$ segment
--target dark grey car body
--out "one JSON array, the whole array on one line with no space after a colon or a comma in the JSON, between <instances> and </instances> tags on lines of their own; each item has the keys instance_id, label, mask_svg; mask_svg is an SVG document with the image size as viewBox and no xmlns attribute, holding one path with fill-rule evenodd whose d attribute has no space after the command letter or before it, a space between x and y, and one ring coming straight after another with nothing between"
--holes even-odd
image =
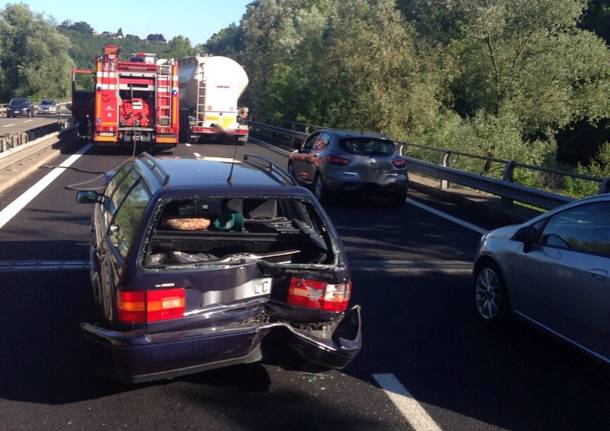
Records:
<instances>
[{"instance_id":1,"label":"dark grey car body","mask_svg":"<svg viewBox=\"0 0 610 431\"><path fill-rule=\"evenodd\" d=\"M610 195L605 194L571 203L548 212L523 224L500 228L483 235L475 263L475 300L478 312L484 319L491 320L496 318L495 308L504 306L518 317L549 332L606 362L610 362ZM477 297L477 290L484 291L485 285L494 280L496 272L501 299L503 293L506 300L494 305L484 293ZM488 281L484 281L486 270L491 270L487 275Z\"/></svg>"},{"instance_id":2,"label":"dark grey car body","mask_svg":"<svg viewBox=\"0 0 610 431\"><path fill-rule=\"evenodd\" d=\"M350 309L307 308L286 300L294 280L321 280L330 287L348 282L351 289L349 268L336 232L327 216L309 191L292 183L288 175L269 165L252 162L231 164L217 161L157 159L147 156L129 161L107 176L110 180L103 194L78 192L79 202L96 204L92 218L91 277L97 319L81 324L96 370L111 378L132 383L162 379L230 365L259 361L267 351L277 349L291 352L310 365L325 368L343 368L360 350L360 310L357 306ZM163 213L174 202L190 202L194 200L211 205L220 199L279 202L295 201L308 206L322 229L328 246L326 258L311 264L309 260L289 260L290 255L307 249L311 236L289 220L264 216L270 207L248 211L243 207L244 229L188 232L168 230L159 223ZM125 306L126 296L153 295L168 289L182 291L182 313L166 320L146 321L129 320L129 311ZM194 261L181 264L154 263L161 250L179 250L177 243L186 248L198 247L202 244L229 249L228 258ZM264 248L290 250L281 261L265 258ZM125 220L132 226L129 246L112 238L124 231ZM129 199L133 194L143 203L138 207ZM117 198L124 188L126 197Z\"/></svg>"},{"instance_id":3,"label":"dark grey car body","mask_svg":"<svg viewBox=\"0 0 610 431\"><path fill-rule=\"evenodd\" d=\"M395 200L397 204L403 203L406 197L408 182L405 160L399 155L395 144L386 138L353 132L330 129L320 129L311 134L305 141L301 147L290 155L289 170L298 182L310 188L319 199L326 194L339 192L344 193L354 192L360 194L381 195ZM368 141L377 143L380 148L379 152L372 150L365 152L352 151L344 143L349 142Z\"/></svg>"},{"instance_id":4,"label":"dark grey car body","mask_svg":"<svg viewBox=\"0 0 610 431\"><path fill-rule=\"evenodd\" d=\"M8 104L6 113L7 117L27 116L31 117L37 114L37 110L35 106L30 99L26 98L15 98L10 100L9 104Z\"/></svg>"}]
</instances>

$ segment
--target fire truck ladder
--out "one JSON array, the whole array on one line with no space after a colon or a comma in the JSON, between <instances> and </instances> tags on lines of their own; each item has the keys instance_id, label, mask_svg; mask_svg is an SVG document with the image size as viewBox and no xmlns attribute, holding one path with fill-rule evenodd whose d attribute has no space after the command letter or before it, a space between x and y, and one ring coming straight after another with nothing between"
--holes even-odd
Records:
<instances>
[{"instance_id":1,"label":"fire truck ladder","mask_svg":"<svg viewBox=\"0 0 610 431\"><path fill-rule=\"evenodd\" d=\"M157 105L156 109L157 117L157 124L163 127L171 127L171 107L173 83L172 68L171 64L159 65L155 86L156 84L156 97ZM162 80L165 84L159 84Z\"/></svg>"},{"instance_id":2,"label":"fire truck ladder","mask_svg":"<svg viewBox=\"0 0 610 431\"><path fill-rule=\"evenodd\" d=\"M197 94L197 126L204 126L206 108L205 104L206 96L206 83L204 75L204 69L201 65L202 70L201 74L201 78L198 83Z\"/></svg>"}]
</instances>

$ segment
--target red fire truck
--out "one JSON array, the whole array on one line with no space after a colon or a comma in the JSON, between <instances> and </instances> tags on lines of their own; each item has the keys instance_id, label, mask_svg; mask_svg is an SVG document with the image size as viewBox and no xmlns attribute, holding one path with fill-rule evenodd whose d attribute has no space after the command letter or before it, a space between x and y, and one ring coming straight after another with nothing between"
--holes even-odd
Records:
<instances>
[{"instance_id":1,"label":"red fire truck","mask_svg":"<svg viewBox=\"0 0 610 431\"><path fill-rule=\"evenodd\" d=\"M173 60L157 59L155 54L139 53L133 54L128 61L120 59L120 49L114 45L105 45L102 55L96 59L95 70L74 69L72 73L73 91L73 114L82 126L84 122L89 125L89 132L95 145L120 145L146 147L151 150L161 150L175 147L178 141L179 106L178 93L178 64ZM76 88L78 75L93 75L93 91L80 91Z\"/></svg>"}]
</instances>

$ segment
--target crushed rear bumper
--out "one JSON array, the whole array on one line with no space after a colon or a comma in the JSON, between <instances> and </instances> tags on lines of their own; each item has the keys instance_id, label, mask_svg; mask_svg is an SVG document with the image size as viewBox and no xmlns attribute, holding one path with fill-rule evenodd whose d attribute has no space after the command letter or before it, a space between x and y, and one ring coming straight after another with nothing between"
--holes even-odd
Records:
<instances>
[{"instance_id":1,"label":"crushed rear bumper","mask_svg":"<svg viewBox=\"0 0 610 431\"><path fill-rule=\"evenodd\" d=\"M81 330L86 340L91 362L98 373L110 379L131 383L139 383L170 378L228 366L255 362L262 359L261 342L270 332L283 331L282 342L309 363L328 368L342 369L354 358L361 348L361 324L360 307L356 306L347 312L335 330L331 340L324 340L304 334L287 323L279 322L260 324L246 324L225 329L209 328L151 334L142 331L120 332L85 323L81 323Z\"/></svg>"}]
</instances>

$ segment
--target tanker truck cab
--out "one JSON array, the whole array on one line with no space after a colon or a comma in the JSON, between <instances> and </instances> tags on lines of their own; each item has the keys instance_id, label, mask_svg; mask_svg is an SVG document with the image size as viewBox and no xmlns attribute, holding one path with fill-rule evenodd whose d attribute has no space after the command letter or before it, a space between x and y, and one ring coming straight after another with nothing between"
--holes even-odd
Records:
<instances>
[{"instance_id":1,"label":"tanker truck cab","mask_svg":"<svg viewBox=\"0 0 610 431\"><path fill-rule=\"evenodd\" d=\"M254 156L245 156L243 161L224 162L207 160L159 159L144 154L137 159L128 161L111 174L104 193L78 192L78 202L94 204L91 256L91 279L97 319L80 325L91 354L92 365L105 376L126 382L147 382L231 365L250 363L266 358L293 368L337 369L346 366L361 349L360 307L349 305L352 286L349 268L335 229L311 192L295 184L289 175L268 161Z\"/></svg>"},{"instance_id":2,"label":"tanker truck cab","mask_svg":"<svg viewBox=\"0 0 610 431\"><path fill-rule=\"evenodd\" d=\"M238 122L238 106L239 98L248 84L248 77L243 67L233 60L223 56L197 56L182 59L179 64L180 100L180 121L181 141L193 142L226 140L243 145L248 139L248 126Z\"/></svg>"}]
</instances>

